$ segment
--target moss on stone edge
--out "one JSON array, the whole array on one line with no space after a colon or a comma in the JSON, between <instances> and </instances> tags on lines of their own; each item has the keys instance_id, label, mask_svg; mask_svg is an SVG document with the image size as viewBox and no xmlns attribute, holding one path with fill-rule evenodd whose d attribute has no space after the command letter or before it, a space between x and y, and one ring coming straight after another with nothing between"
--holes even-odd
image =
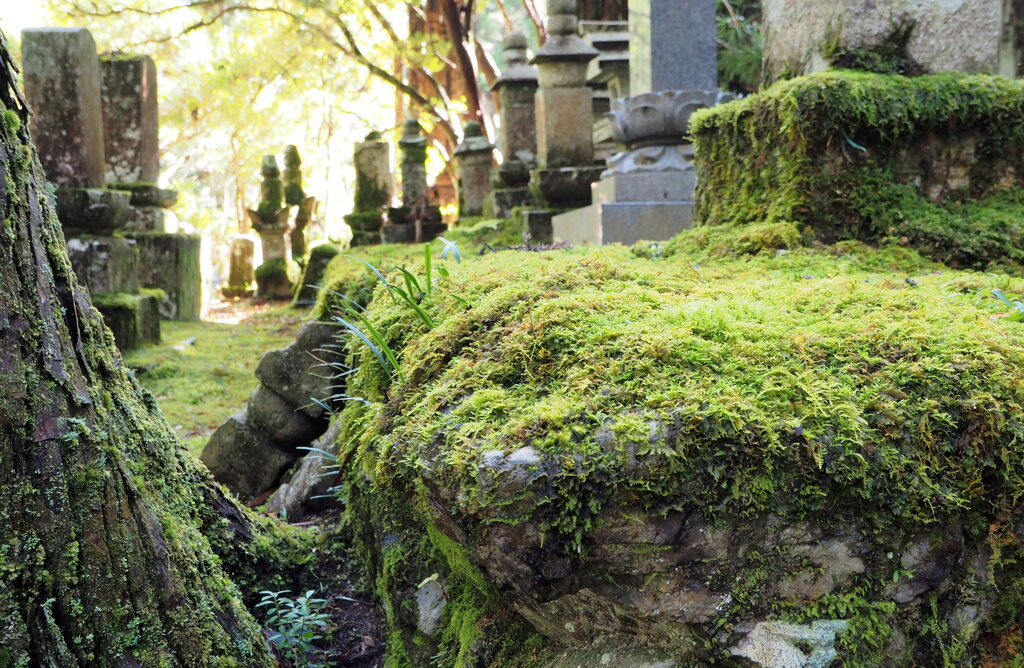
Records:
<instances>
[{"instance_id":1,"label":"moss on stone edge","mask_svg":"<svg viewBox=\"0 0 1024 668\"><path fill-rule=\"evenodd\" d=\"M996 193L1024 169L1024 82L984 75L938 74L911 78L846 71L831 71L779 83L759 94L694 114L691 125L698 166L697 217L703 224L739 224L787 221L803 226L801 231L827 242L851 238L874 241L887 236L928 237L924 250L936 258L955 258L964 265L977 267L1016 253L1017 239L1024 235L1020 223L1004 223L1004 238L977 253L950 237L968 237L978 225L961 211L931 203L973 199ZM936 164L953 165L950 174L921 175L917 151ZM931 192L918 193L927 185Z\"/></svg>"},{"instance_id":2,"label":"moss on stone edge","mask_svg":"<svg viewBox=\"0 0 1024 668\"><path fill-rule=\"evenodd\" d=\"M500 253L465 263L455 270L455 288L470 308L440 291L422 304L438 325L426 333L412 314L379 293L369 304L370 318L400 352L407 381L398 384L357 347L352 363L361 365L348 391L377 403L346 408L342 453L351 473L346 496L356 520L364 523L363 541L391 624L395 665L415 665L415 645L402 632L415 619L408 595L420 580L438 571L464 610L467 587L476 593L477 624L488 625L498 595L474 584L481 576L466 559L446 553L432 535L463 532L469 545L496 523L538 522L547 528L547 544L573 559L588 552L605 515L618 508L638 508L653 515L679 510L724 522L769 514L789 521L856 526L876 548L897 549L902 538L953 516L973 539L984 542L996 518L1012 518L1024 485L1024 424L1017 417L1024 406L1024 327L1001 318L990 288L1024 292L1017 278L949 270L895 244L876 250L852 240L818 250L792 247L792 227L780 222L751 237L752 228L720 231L718 258L706 253L707 230L692 230L673 241L673 260L649 260L619 247L552 253ZM876 564L817 608L782 607L763 592L763 583L782 577L769 558L755 575L748 564L726 579L746 608L726 606L706 631L755 613L801 619L817 610L839 610L870 638L844 637L840 646L853 665L877 662L895 623L916 640L926 622L905 609L893 616L885 586L900 577L898 561ZM552 469L547 486L501 504L479 478L480 457L488 450L510 451L530 445ZM420 641L449 659L439 665L466 665L457 638L466 621L453 611L438 637ZM1014 541L992 568L1011 568L1022 552ZM443 528L435 505L441 498L458 528ZM777 252L748 255L758 243ZM648 464L639 471L628 463L631 455Z\"/></svg>"}]
</instances>

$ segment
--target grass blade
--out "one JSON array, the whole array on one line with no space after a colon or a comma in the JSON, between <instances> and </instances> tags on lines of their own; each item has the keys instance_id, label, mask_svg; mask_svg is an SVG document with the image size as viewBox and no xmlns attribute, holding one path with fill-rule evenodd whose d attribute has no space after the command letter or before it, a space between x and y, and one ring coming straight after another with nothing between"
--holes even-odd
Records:
<instances>
[{"instance_id":1,"label":"grass blade","mask_svg":"<svg viewBox=\"0 0 1024 668\"><path fill-rule=\"evenodd\" d=\"M426 243L424 246L424 259L426 282L426 290L428 297L432 295L432 260L430 244Z\"/></svg>"}]
</instances>

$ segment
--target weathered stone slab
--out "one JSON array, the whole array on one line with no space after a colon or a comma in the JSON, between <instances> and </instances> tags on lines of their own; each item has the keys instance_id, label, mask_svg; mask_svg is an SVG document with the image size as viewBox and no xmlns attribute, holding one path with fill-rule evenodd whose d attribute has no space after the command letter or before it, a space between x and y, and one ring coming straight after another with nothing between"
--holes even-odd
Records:
<instances>
[{"instance_id":1,"label":"weathered stone slab","mask_svg":"<svg viewBox=\"0 0 1024 668\"><path fill-rule=\"evenodd\" d=\"M130 183L156 183L159 178L159 124L157 98L157 77L155 64L149 56L134 56L113 54L103 56L100 60L106 181L111 184Z\"/></svg>"},{"instance_id":2,"label":"weathered stone slab","mask_svg":"<svg viewBox=\"0 0 1024 668\"><path fill-rule=\"evenodd\" d=\"M261 386L255 390L249 398L246 410L246 419L250 425L281 446L290 449L309 445L313 439L323 433L325 426L321 420L315 420L303 413L296 411L296 407L271 390Z\"/></svg>"},{"instance_id":3,"label":"weathered stone slab","mask_svg":"<svg viewBox=\"0 0 1024 668\"><path fill-rule=\"evenodd\" d=\"M1018 73L1012 33L1002 26L1014 23L1006 3L995 0L843 0L836 2L808 2L801 0L766 0L762 3L765 71L770 80L783 74L798 75L822 71L832 65L850 67L877 67L910 73L950 71L999 74L1013 78Z\"/></svg>"},{"instance_id":4,"label":"weathered stone slab","mask_svg":"<svg viewBox=\"0 0 1024 668\"><path fill-rule=\"evenodd\" d=\"M494 146L483 137L481 124L474 122L466 123L464 140L456 147L454 154L457 164L459 187L459 217L480 216L483 212L484 202L491 189L491 172Z\"/></svg>"},{"instance_id":5,"label":"weathered stone slab","mask_svg":"<svg viewBox=\"0 0 1024 668\"><path fill-rule=\"evenodd\" d=\"M102 187L105 183L103 123L99 66L95 43L89 31L83 28L33 28L22 31L22 60L25 94L33 112L30 129L43 167L49 180L59 187Z\"/></svg>"},{"instance_id":6,"label":"weathered stone slab","mask_svg":"<svg viewBox=\"0 0 1024 668\"><path fill-rule=\"evenodd\" d=\"M337 482L337 476L331 476L332 456L338 452L337 440L341 431L341 422L335 421L322 436L313 443L313 447L317 449L304 456L296 465L288 482L281 485L268 502L267 512L281 516L292 522L302 521L315 513L341 508L340 502L330 490Z\"/></svg>"},{"instance_id":7,"label":"weathered stone slab","mask_svg":"<svg viewBox=\"0 0 1024 668\"><path fill-rule=\"evenodd\" d=\"M551 221L555 241L564 241L574 244L595 244L620 243L630 245L642 240L667 240L693 225L693 202L634 202L600 203L554 216Z\"/></svg>"},{"instance_id":8,"label":"weathered stone slab","mask_svg":"<svg viewBox=\"0 0 1024 668\"><path fill-rule=\"evenodd\" d=\"M286 470L297 458L297 453L277 447L273 442L254 431L247 422L244 413L238 413L230 418L213 434L203 449L201 460L209 468L215 479L244 500L249 500L272 488Z\"/></svg>"},{"instance_id":9,"label":"weathered stone slab","mask_svg":"<svg viewBox=\"0 0 1024 668\"><path fill-rule=\"evenodd\" d=\"M153 295L120 293L108 293L93 295L93 304L103 317L104 323L111 331L118 349L123 352L133 349L144 344L155 344L160 342L160 323L157 298Z\"/></svg>"},{"instance_id":10,"label":"weathered stone slab","mask_svg":"<svg viewBox=\"0 0 1024 668\"><path fill-rule=\"evenodd\" d=\"M130 196L128 192L98 188L78 188L62 187L56 191L56 211L66 236L83 234L96 235L108 235L115 231L124 227L131 217L132 210L129 204Z\"/></svg>"},{"instance_id":11,"label":"weathered stone slab","mask_svg":"<svg viewBox=\"0 0 1024 668\"><path fill-rule=\"evenodd\" d=\"M200 319L202 308L201 237L196 235L137 232L129 235L135 242L139 251L139 274L142 287L162 289L166 295L161 311L166 319L192 321Z\"/></svg>"},{"instance_id":12,"label":"weathered stone slab","mask_svg":"<svg viewBox=\"0 0 1024 668\"><path fill-rule=\"evenodd\" d=\"M313 398L324 400L331 394L331 380L327 377L330 370L322 366L318 358L330 357L329 353L324 352L325 347L332 344L338 328L330 324L319 322L307 322L300 329L294 342L285 348L267 353L257 366L256 375L266 387L280 395L306 415L315 419L324 416L324 409L313 402Z\"/></svg>"},{"instance_id":13,"label":"weathered stone slab","mask_svg":"<svg viewBox=\"0 0 1024 668\"><path fill-rule=\"evenodd\" d=\"M540 164L550 166L587 165L592 163L594 158L592 128L592 92L587 86L566 88L542 88L536 92L536 111L538 158Z\"/></svg>"},{"instance_id":14,"label":"weathered stone slab","mask_svg":"<svg viewBox=\"0 0 1024 668\"><path fill-rule=\"evenodd\" d=\"M341 252L339 248L333 244L325 243L316 246L310 251L310 255L304 268L294 300L296 305L307 306L313 304L316 300L319 288L323 287L323 279L327 266L333 258Z\"/></svg>"},{"instance_id":15,"label":"weathered stone slab","mask_svg":"<svg viewBox=\"0 0 1024 668\"><path fill-rule=\"evenodd\" d=\"M712 0L629 0L630 57L630 94L664 90L714 90L717 86L716 2Z\"/></svg>"},{"instance_id":16,"label":"weathered stone slab","mask_svg":"<svg viewBox=\"0 0 1024 668\"><path fill-rule=\"evenodd\" d=\"M81 283L85 284L93 295L117 293L137 293L139 289L139 252L135 244L128 240L114 237L76 237L68 240L66 246L73 270Z\"/></svg>"},{"instance_id":17,"label":"weathered stone slab","mask_svg":"<svg viewBox=\"0 0 1024 668\"><path fill-rule=\"evenodd\" d=\"M232 240L227 288L231 290L249 290L254 281L254 259L255 242L251 237L239 236Z\"/></svg>"}]
</instances>

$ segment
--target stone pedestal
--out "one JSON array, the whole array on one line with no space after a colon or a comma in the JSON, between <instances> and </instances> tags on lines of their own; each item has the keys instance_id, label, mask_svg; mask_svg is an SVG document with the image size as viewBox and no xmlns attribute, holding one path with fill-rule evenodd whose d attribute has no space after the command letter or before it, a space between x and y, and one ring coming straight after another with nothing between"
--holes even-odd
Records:
<instances>
[{"instance_id":1,"label":"stone pedestal","mask_svg":"<svg viewBox=\"0 0 1024 668\"><path fill-rule=\"evenodd\" d=\"M459 217L480 216L483 212L485 199L491 190L491 175L494 146L483 137L481 124L474 122L466 123L464 140L456 147L454 154L457 164L459 184Z\"/></svg>"},{"instance_id":2,"label":"stone pedestal","mask_svg":"<svg viewBox=\"0 0 1024 668\"><path fill-rule=\"evenodd\" d=\"M131 241L122 238L89 236L68 239L66 249L74 271L80 282L86 286L92 295L119 293L137 293L140 287L139 276L139 252L137 246Z\"/></svg>"},{"instance_id":3,"label":"stone pedestal","mask_svg":"<svg viewBox=\"0 0 1024 668\"><path fill-rule=\"evenodd\" d=\"M589 203L589 187L580 187L579 179L587 176L594 159L592 93L586 82L587 63L599 53L577 35L576 0L549 0L548 38L533 59L539 70L539 88L535 95L539 168L531 173L531 188L549 208L562 209Z\"/></svg>"},{"instance_id":4,"label":"stone pedestal","mask_svg":"<svg viewBox=\"0 0 1024 668\"><path fill-rule=\"evenodd\" d=\"M125 226L132 214L130 203L131 193L101 188L81 188L61 187L56 192L56 211L67 238L77 235L109 235Z\"/></svg>"},{"instance_id":5,"label":"stone pedestal","mask_svg":"<svg viewBox=\"0 0 1024 668\"><path fill-rule=\"evenodd\" d=\"M33 28L22 31L22 61L25 95L33 113L30 130L42 165L50 181L59 187L84 188L104 187L105 183L105 163L99 63L94 40L88 30L81 28Z\"/></svg>"},{"instance_id":6,"label":"stone pedestal","mask_svg":"<svg viewBox=\"0 0 1024 668\"><path fill-rule=\"evenodd\" d=\"M166 320L197 321L201 319L202 308L201 237L196 235L136 232L127 234L137 245L139 256L139 275L142 286L159 290L164 294L160 306L160 313Z\"/></svg>"},{"instance_id":7,"label":"stone pedestal","mask_svg":"<svg viewBox=\"0 0 1024 668\"><path fill-rule=\"evenodd\" d=\"M93 304L102 315L105 325L112 331L117 348L122 351L129 350L145 344L159 344L161 339L160 330L159 297L154 294L139 294L120 293L93 295Z\"/></svg>"}]
</instances>

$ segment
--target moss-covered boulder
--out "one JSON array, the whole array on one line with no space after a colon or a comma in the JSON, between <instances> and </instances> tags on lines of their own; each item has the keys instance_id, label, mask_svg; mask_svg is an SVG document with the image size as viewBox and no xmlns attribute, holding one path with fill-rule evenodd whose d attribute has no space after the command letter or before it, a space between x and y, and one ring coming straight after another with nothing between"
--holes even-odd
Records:
<instances>
[{"instance_id":1,"label":"moss-covered boulder","mask_svg":"<svg viewBox=\"0 0 1024 668\"><path fill-rule=\"evenodd\" d=\"M845 71L832 71L782 82L759 94L694 114L692 124L698 173L697 216L698 224L797 222L806 236L829 242L844 239L876 240L893 236L933 257L959 266L983 268L993 261L1021 261L1024 244L1024 200L1019 192L1004 192L1024 179L1024 82L986 75L938 74L911 78ZM992 196L990 203L963 204Z\"/></svg>"},{"instance_id":2,"label":"moss-covered boulder","mask_svg":"<svg viewBox=\"0 0 1024 668\"><path fill-rule=\"evenodd\" d=\"M343 411L338 460L344 469L347 511L389 624L389 666L598 665L604 654L624 663L645 653L666 665L771 664L765 657L784 656L795 665L938 665L992 657L1020 640L1022 450L1024 442L1024 326L1003 316L1006 307L989 293L993 288L1020 293L1024 283L1013 277L950 270L896 244L876 250L854 241L816 249L800 248L793 223L768 223L757 229L724 226L685 233L667 247L494 254L447 267L452 275L418 304L436 326L429 331L414 310L377 288L366 315L400 361L400 373L387 371L365 345L353 340L349 394L361 398ZM356 298L364 283L333 274Z\"/></svg>"},{"instance_id":3,"label":"moss-covered boulder","mask_svg":"<svg viewBox=\"0 0 1024 668\"><path fill-rule=\"evenodd\" d=\"M341 252L339 247L330 243L325 243L315 246L310 252L309 257L303 269L301 277L297 285L293 302L297 306L308 306L315 303L317 291L322 287L323 279L328 265L333 258Z\"/></svg>"}]
</instances>

